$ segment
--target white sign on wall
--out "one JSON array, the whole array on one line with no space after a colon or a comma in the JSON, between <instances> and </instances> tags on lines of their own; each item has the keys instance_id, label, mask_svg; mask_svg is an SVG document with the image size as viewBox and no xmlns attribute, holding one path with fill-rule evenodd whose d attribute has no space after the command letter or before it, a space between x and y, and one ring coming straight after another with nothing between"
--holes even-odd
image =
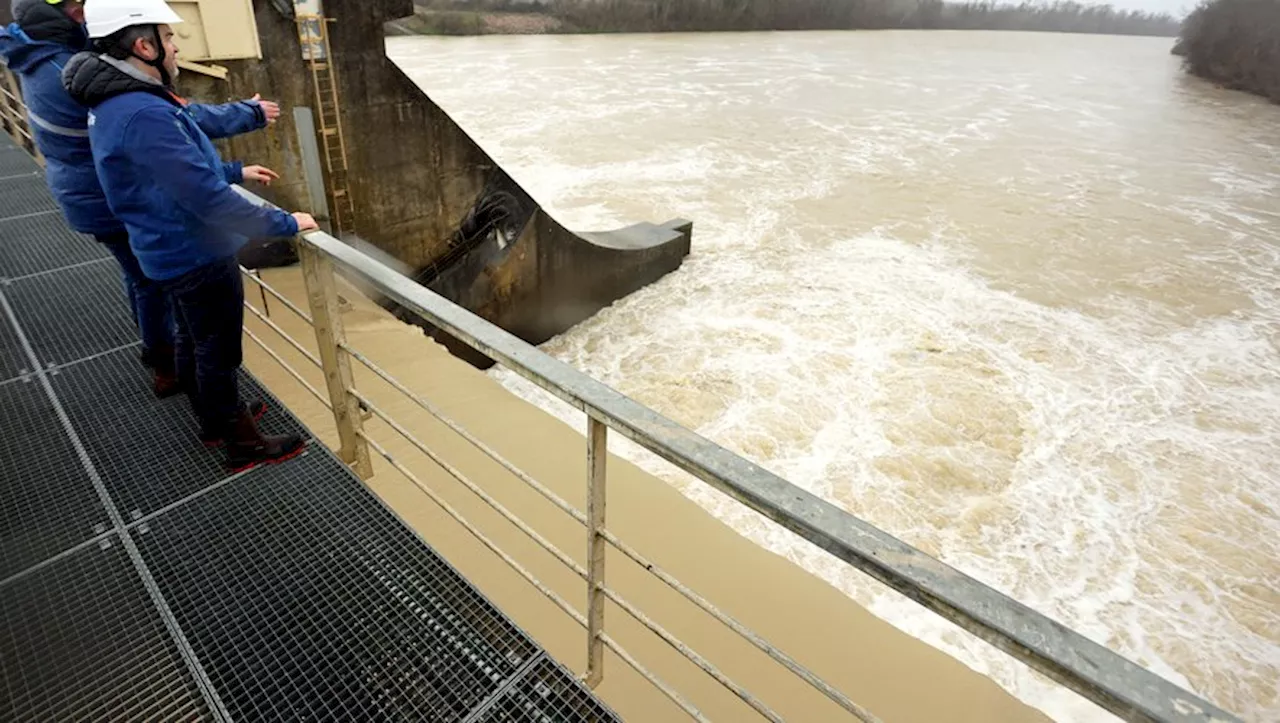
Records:
<instances>
[{"instance_id":1,"label":"white sign on wall","mask_svg":"<svg viewBox=\"0 0 1280 723\"><path fill-rule=\"evenodd\" d=\"M323 38L323 5L322 0L294 0L295 13L298 19L299 37L301 42L302 56L304 60L325 60L326 56Z\"/></svg>"}]
</instances>

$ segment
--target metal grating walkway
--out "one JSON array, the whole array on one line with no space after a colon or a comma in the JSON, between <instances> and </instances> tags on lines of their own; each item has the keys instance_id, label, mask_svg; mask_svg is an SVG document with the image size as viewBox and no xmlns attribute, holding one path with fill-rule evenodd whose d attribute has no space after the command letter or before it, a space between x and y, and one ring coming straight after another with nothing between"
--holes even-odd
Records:
<instances>
[{"instance_id":1,"label":"metal grating walkway","mask_svg":"<svg viewBox=\"0 0 1280 723\"><path fill-rule=\"evenodd\" d=\"M158 401L151 396L115 265L94 241L66 230L34 166L25 166L7 138L0 138L0 168L24 175L0 177L0 721L161 720L310 720L604 723L619 720L384 506L345 466L317 441L297 460L227 477L218 454L196 441L196 423L181 399ZM247 373L241 380L243 392L267 400L266 430L309 432Z\"/></svg>"}]
</instances>

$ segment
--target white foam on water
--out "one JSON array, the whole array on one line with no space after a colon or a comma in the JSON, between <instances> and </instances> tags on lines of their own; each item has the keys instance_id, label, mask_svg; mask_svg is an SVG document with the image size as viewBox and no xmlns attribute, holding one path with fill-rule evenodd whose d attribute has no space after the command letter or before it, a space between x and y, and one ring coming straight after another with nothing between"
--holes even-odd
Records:
<instances>
[{"instance_id":1,"label":"white foam on water","mask_svg":"<svg viewBox=\"0 0 1280 723\"><path fill-rule=\"evenodd\" d=\"M609 307L543 347L545 351L1032 607L1252 720L1280 719L1280 290L1280 218L1273 213L1280 119L1170 91L1166 48L1141 40L946 34L900 43L890 34L664 38L397 40L392 55L409 69L450 62L460 81L420 81L562 221L585 230L677 216L695 220L694 250L681 270ZM663 478L746 536L820 576L898 627L954 655L1060 721L1108 720L1109 715L614 434L611 448ZM581 429L581 415L507 371L492 372L508 387ZM531 98L546 100L513 115L512 107ZM1006 53L1025 53L1011 70Z\"/></svg>"}]
</instances>

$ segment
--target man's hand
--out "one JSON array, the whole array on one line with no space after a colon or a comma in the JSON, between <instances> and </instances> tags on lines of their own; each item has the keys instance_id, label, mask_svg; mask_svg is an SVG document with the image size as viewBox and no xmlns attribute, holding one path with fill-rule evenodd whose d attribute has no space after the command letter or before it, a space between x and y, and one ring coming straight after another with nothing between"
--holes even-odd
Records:
<instances>
[{"instance_id":1,"label":"man's hand","mask_svg":"<svg viewBox=\"0 0 1280 723\"><path fill-rule=\"evenodd\" d=\"M273 180L279 179L279 174L270 169L256 165L243 167L243 179L246 181L255 181L269 186Z\"/></svg>"},{"instance_id":2,"label":"man's hand","mask_svg":"<svg viewBox=\"0 0 1280 723\"><path fill-rule=\"evenodd\" d=\"M296 212L291 215L297 221L299 229L299 233L310 231L318 230L319 226L310 214L302 212Z\"/></svg>"},{"instance_id":3,"label":"man's hand","mask_svg":"<svg viewBox=\"0 0 1280 723\"><path fill-rule=\"evenodd\" d=\"M260 94L255 94L251 101L258 103L262 109L266 118L268 125L276 123L281 114L281 109L278 103L268 100L262 100Z\"/></svg>"}]
</instances>

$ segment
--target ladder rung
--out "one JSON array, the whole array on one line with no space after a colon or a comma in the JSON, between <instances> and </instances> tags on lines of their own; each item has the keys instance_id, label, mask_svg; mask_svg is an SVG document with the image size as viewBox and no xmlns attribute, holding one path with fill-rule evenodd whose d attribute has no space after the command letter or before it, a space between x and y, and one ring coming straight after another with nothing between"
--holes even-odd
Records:
<instances>
[{"instance_id":1,"label":"ladder rung","mask_svg":"<svg viewBox=\"0 0 1280 723\"><path fill-rule=\"evenodd\" d=\"M346 197L347 193L345 189L334 189L333 194L334 198L341 198Z\"/></svg>"},{"instance_id":2,"label":"ladder rung","mask_svg":"<svg viewBox=\"0 0 1280 723\"><path fill-rule=\"evenodd\" d=\"M337 129L333 128L324 128L322 131L323 134L329 136L333 136L337 134Z\"/></svg>"}]
</instances>

